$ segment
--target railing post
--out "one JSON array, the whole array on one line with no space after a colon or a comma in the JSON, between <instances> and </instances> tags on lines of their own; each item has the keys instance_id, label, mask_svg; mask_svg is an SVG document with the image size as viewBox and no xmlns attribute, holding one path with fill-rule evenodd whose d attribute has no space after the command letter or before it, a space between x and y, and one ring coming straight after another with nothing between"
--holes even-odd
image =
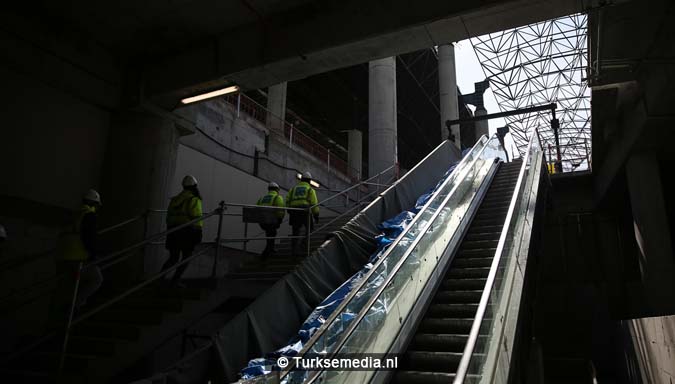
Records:
<instances>
[{"instance_id":1,"label":"railing post","mask_svg":"<svg viewBox=\"0 0 675 384\"><path fill-rule=\"evenodd\" d=\"M214 259L211 276L212 278L216 278L217 263L218 263L222 228L223 215L225 208L224 201L219 202L218 214L219 218L218 219L217 235L215 245Z\"/></svg>"},{"instance_id":2,"label":"railing post","mask_svg":"<svg viewBox=\"0 0 675 384\"><path fill-rule=\"evenodd\" d=\"M70 331L75 309L80 282L83 262L79 262L77 266L75 281L72 298L68 314L68 318L66 324L64 336L58 369L58 377L60 378L64 367Z\"/></svg>"},{"instance_id":3,"label":"railing post","mask_svg":"<svg viewBox=\"0 0 675 384\"><path fill-rule=\"evenodd\" d=\"M240 117L241 99L241 95L240 91L237 95L237 112L236 117L238 118Z\"/></svg>"},{"instance_id":4,"label":"railing post","mask_svg":"<svg viewBox=\"0 0 675 384\"><path fill-rule=\"evenodd\" d=\"M289 146L292 150L293 144L293 138L294 124L292 123L290 124L289 133Z\"/></svg>"},{"instance_id":5,"label":"railing post","mask_svg":"<svg viewBox=\"0 0 675 384\"><path fill-rule=\"evenodd\" d=\"M244 231L244 238L247 239L248 237L248 222L245 222ZM243 249L246 253L247 249L247 245L248 241L245 240L243 244Z\"/></svg>"},{"instance_id":6,"label":"railing post","mask_svg":"<svg viewBox=\"0 0 675 384\"><path fill-rule=\"evenodd\" d=\"M330 149L327 149L327 165L328 173L330 176Z\"/></svg>"},{"instance_id":7,"label":"railing post","mask_svg":"<svg viewBox=\"0 0 675 384\"><path fill-rule=\"evenodd\" d=\"M308 222L307 223L307 240L306 238L307 244L307 257L309 257L310 253L310 249L311 234L310 236L311 230L312 217L311 212L311 207L309 207L307 213Z\"/></svg>"}]
</instances>

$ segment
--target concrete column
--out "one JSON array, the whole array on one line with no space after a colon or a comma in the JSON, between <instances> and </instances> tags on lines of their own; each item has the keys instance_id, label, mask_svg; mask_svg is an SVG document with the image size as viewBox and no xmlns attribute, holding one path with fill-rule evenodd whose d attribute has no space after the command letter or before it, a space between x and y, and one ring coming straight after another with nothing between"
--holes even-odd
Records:
<instances>
[{"instance_id":1,"label":"concrete column","mask_svg":"<svg viewBox=\"0 0 675 384\"><path fill-rule=\"evenodd\" d=\"M489 125L488 120L481 120L475 122L476 141L483 135L489 136ZM474 116L483 116L487 114L486 109L482 106L478 106L475 111Z\"/></svg>"},{"instance_id":2,"label":"concrete column","mask_svg":"<svg viewBox=\"0 0 675 384\"><path fill-rule=\"evenodd\" d=\"M376 175L397 162L397 104L396 81L396 57L391 57L369 62L369 163L369 176Z\"/></svg>"},{"instance_id":3,"label":"concrete column","mask_svg":"<svg viewBox=\"0 0 675 384\"><path fill-rule=\"evenodd\" d=\"M445 122L449 120L459 119L459 114L457 88L454 47L451 43L447 45L442 45L438 47L438 64L441 124L441 141L448 139L448 131ZM461 148L460 129L460 125L455 125L451 127L451 133L454 135L456 148Z\"/></svg>"},{"instance_id":4,"label":"concrete column","mask_svg":"<svg viewBox=\"0 0 675 384\"><path fill-rule=\"evenodd\" d=\"M179 131L172 121L146 113L128 112L115 116L108 140L104 164L103 188L102 193L103 205L101 215L107 222L114 223L140 214L149 209L167 209L171 184L175 170L178 146ZM147 254L141 250L125 261L111 268L108 274L108 279L112 274L115 285L125 285L142 278L144 274L157 272L165 258L162 247L147 247ZM109 242L107 249L120 249L142 239L144 228L143 220L105 237ZM148 230L150 234L159 232L164 229L165 215L155 214L150 216Z\"/></svg>"},{"instance_id":5,"label":"concrete column","mask_svg":"<svg viewBox=\"0 0 675 384\"><path fill-rule=\"evenodd\" d=\"M267 117L267 125L268 129L277 131L278 132L282 132L283 127L283 123L285 120L287 91L287 82L268 87L267 100L267 108L270 112Z\"/></svg>"},{"instance_id":6,"label":"concrete column","mask_svg":"<svg viewBox=\"0 0 675 384\"><path fill-rule=\"evenodd\" d=\"M635 235L640 254L640 260L646 299L655 315L661 313L675 311L675 260L673 256L672 242L660 175L659 162L653 154L637 154L631 156L626 163L626 173L634 222Z\"/></svg>"},{"instance_id":7,"label":"concrete column","mask_svg":"<svg viewBox=\"0 0 675 384\"><path fill-rule=\"evenodd\" d=\"M358 130L348 130L348 162L349 172L351 176L357 180L361 180L362 166L362 132Z\"/></svg>"}]
</instances>

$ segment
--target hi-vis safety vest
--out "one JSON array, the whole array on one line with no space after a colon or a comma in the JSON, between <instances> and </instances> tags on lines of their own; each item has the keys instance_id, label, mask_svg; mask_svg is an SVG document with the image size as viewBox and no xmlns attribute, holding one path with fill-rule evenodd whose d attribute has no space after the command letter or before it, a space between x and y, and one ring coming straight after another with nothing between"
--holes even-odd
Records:
<instances>
[{"instance_id":1,"label":"hi-vis safety vest","mask_svg":"<svg viewBox=\"0 0 675 384\"><path fill-rule=\"evenodd\" d=\"M315 191L308 182L302 181L291 189L286 197L286 204L288 207L299 208L305 208L313 205L312 214L319 214L318 200Z\"/></svg>"},{"instance_id":2,"label":"hi-vis safety vest","mask_svg":"<svg viewBox=\"0 0 675 384\"><path fill-rule=\"evenodd\" d=\"M190 191L185 190L171 199L168 209L166 222L168 228L172 228L188 222L202 216L202 201ZM192 226L201 229L203 226L203 221L196 222Z\"/></svg>"},{"instance_id":3,"label":"hi-vis safety vest","mask_svg":"<svg viewBox=\"0 0 675 384\"><path fill-rule=\"evenodd\" d=\"M257 205L262 206L269 206L284 207L284 201L277 191L269 191L267 194L258 200ZM279 219L283 219L285 212L284 210L279 210L274 213Z\"/></svg>"},{"instance_id":4,"label":"hi-vis safety vest","mask_svg":"<svg viewBox=\"0 0 675 384\"><path fill-rule=\"evenodd\" d=\"M87 205L82 205L79 215L69 231L62 234L59 240L59 250L64 260L69 261L77 261L81 262L85 261L90 257L81 239L81 226L84 216L90 213L95 213L95 208Z\"/></svg>"}]
</instances>

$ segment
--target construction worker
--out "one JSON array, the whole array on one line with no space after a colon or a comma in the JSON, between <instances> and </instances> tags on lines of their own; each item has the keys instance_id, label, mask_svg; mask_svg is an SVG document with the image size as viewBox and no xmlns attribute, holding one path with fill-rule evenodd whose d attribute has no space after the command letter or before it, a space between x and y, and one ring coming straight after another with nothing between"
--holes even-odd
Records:
<instances>
[{"instance_id":1,"label":"construction worker","mask_svg":"<svg viewBox=\"0 0 675 384\"><path fill-rule=\"evenodd\" d=\"M311 212L314 222L318 223L319 215L318 199L315 190L311 187L312 175L308 171L302 174L300 182L290 190L286 197L286 206L292 208L307 208L311 207ZM292 236L299 236L301 228L305 226L307 231L313 230L313 223L308 223L309 219L307 211L301 211L289 210L289 223L292 228ZM298 238L292 238L292 252L293 256L297 256L297 248Z\"/></svg>"},{"instance_id":2,"label":"construction worker","mask_svg":"<svg viewBox=\"0 0 675 384\"><path fill-rule=\"evenodd\" d=\"M168 209L167 217L166 221L167 225L167 229L171 229L191 221L202 216L202 199L197 185L197 181L194 176L188 175L183 178L182 183L183 191L179 194L171 199ZM162 271L170 268L178 263L182 260L190 257L196 245L200 244L202 237L203 221L199 221L186 227L180 229L167 235L166 242L166 248L169 252L170 256L163 266ZM179 282L180 278L187 269L189 263L185 263L175 270L171 283L172 286L183 286Z\"/></svg>"},{"instance_id":3,"label":"construction worker","mask_svg":"<svg viewBox=\"0 0 675 384\"><path fill-rule=\"evenodd\" d=\"M102 204L100 195L95 189L90 189L83 196L80 210L70 231L63 235L61 242L64 263L61 269L73 272L75 279L79 275L78 293L75 302L75 307L79 308L85 304L88 298L94 294L101 286L103 279L99 266L86 266L87 262L94 261L98 252L97 245L97 222L98 212ZM84 266L79 270L81 264Z\"/></svg>"},{"instance_id":4,"label":"construction worker","mask_svg":"<svg viewBox=\"0 0 675 384\"><path fill-rule=\"evenodd\" d=\"M285 213L283 209L273 211L277 221L273 223L261 223L260 226L265 232L267 238L266 246L261 255L263 259L274 254L275 250L275 239L272 238L277 236L277 231L283 220ZM284 200L279 193L280 189L279 185L273 181L268 184L268 193L262 197L257 202L257 206L271 206L284 208Z\"/></svg>"}]
</instances>

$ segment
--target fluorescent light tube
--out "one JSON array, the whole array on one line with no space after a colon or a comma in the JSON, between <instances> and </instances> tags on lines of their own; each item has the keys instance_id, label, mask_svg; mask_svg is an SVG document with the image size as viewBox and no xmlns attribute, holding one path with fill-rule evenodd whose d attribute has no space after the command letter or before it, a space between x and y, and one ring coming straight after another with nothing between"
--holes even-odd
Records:
<instances>
[{"instance_id":1,"label":"fluorescent light tube","mask_svg":"<svg viewBox=\"0 0 675 384\"><path fill-rule=\"evenodd\" d=\"M212 98L239 91L240 90L239 86L234 85L222 89L206 93L199 95L186 98L182 99L181 102L183 104L188 104Z\"/></svg>"}]
</instances>

